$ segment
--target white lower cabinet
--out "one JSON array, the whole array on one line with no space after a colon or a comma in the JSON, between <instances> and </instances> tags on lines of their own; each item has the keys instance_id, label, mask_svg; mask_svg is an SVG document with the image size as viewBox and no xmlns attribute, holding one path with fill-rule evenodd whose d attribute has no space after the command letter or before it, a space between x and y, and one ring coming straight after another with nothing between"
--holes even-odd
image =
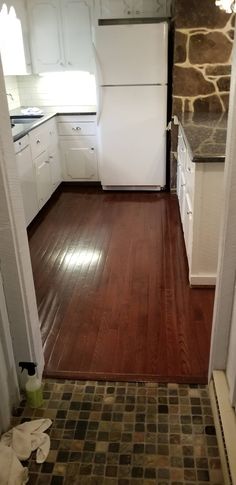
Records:
<instances>
[{"instance_id":1,"label":"white lower cabinet","mask_svg":"<svg viewBox=\"0 0 236 485\"><path fill-rule=\"evenodd\" d=\"M49 159L48 152L44 152L36 158L34 162L35 165L36 175L37 194L38 198L39 208L40 210L50 197L52 194L52 185L50 165Z\"/></svg>"},{"instance_id":2,"label":"white lower cabinet","mask_svg":"<svg viewBox=\"0 0 236 485\"><path fill-rule=\"evenodd\" d=\"M83 140L61 140L61 150L63 166L63 179L69 181L74 181L79 180L84 181L89 180L94 181L98 180L97 169L97 161L95 149L92 142L89 137L83 137Z\"/></svg>"},{"instance_id":3,"label":"white lower cabinet","mask_svg":"<svg viewBox=\"0 0 236 485\"><path fill-rule=\"evenodd\" d=\"M68 115L58 117L59 121L54 117L43 123L30 131L28 135L15 142L14 145L16 156L16 160L21 186L26 222L26 227L31 222L38 212L45 204L62 181L99 181L96 147L96 119L94 115L82 115L80 116ZM60 145L59 143L58 130L60 135Z\"/></svg>"},{"instance_id":4,"label":"white lower cabinet","mask_svg":"<svg viewBox=\"0 0 236 485\"><path fill-rule=\"evenodd\" d=\"M96 124L94 116L85 117L79 116L60 116L58 122L58 130L60 137L60 146L63 180L68 181L99 181L97 160L96 139Z\"/></svg>"},{"instance_id":5,"label":"white lower cabinet","mask_svg":"<svg viewBox=\"0 0 236 485\"><path fill-rule=\"evenodd\" d=\"M50 165L51 179L53 191L58 187L62 180L61 168L60 161L60 156L58 148L58 146L53 146L49 151L49 159Z\"/></svg>"},{"instance_id":6,"label":"white lower cabinet","mask_svg":"<svg viewBox=\"0 0 236 485\"><path fill-rule=\"evenodd\" d=\"M48 126L49 140L49 144L48 151L50 166L51 175L52 189L53 191L58 187L62 180L62 176L60 154L58 143L58 136L56 119L54 117L53 119L47 122Z\"/></svg>"},{"instance_id":7,"label":"white lower cabinet","mask_svg":"<svg viewBox=\"0 0 236 485\"><path fill-rule=\"evenodd\" d=\"M28 136L26 136L14 143L14 147L16 155L16 163L20 182L23 201L24 210L26 225L27 227L36 215L39 209L38 203L36 182L35 177L35 172L31 155L29 144Z\"/></svg>"},{"instance_id":8,"label":"white lower cabinet","mask_svg":"<svg viewBox=\"0 0 236 485\"><path fill-rule=\"evenodd\" d=\"M193 216L192 207L189 195L190 194L186 193L184 199L183 215L182 216L183 230L186 248L187 255L189 263L190 267L191 266L192 246L192 240Z\"/></svg>"},{"instance_id":9,"label":"white lower cabinet","mask_svg":"<svg viewBox=\"0 0 236 485\"><path fill-rule=\"evenodd\" d=\"M177 194L179 202L180 215L183 231L189 270L189 281L191 286L207 286L215 285L217 269L219 237L222 204L223 200L223 185L224 163L220 162L211 162L193 163L184 138L184 134L180 125L179 130L178 146L177 183Z\"/></svg>"}]
</instances>

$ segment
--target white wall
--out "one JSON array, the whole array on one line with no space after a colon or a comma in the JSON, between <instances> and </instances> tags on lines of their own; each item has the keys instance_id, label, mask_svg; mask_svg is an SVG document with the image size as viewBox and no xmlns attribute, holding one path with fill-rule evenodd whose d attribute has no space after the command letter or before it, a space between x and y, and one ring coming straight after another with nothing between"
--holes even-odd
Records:
<instances>
[{"instance_id":1,"label":"white wall","mask_svg":"<svg viewBox=\"0 0 236 485\"><path fill-rule=\"evenodd\" d=\"M7 98L9 110L11 110L20 106L20 102L19 93L17 82L17 77L15 76L5 76L5 81L6 91L7 93L12 95L13 99L8 95Z\"/></svg>"},{"instance_id":2,"label":"white wall","mask_svg":"<svg viewBox=\"0 0 236 485\"><path fill-rule=\"evenodd\" d=\"M41 76L37 75L22 76L18 76L17 79L20 101L21 106L65 106L88 105L96 105L96 93L95 76L85 72L65 72L63 73L52 73Z\"/></svg>"},{"instance_id":3,"label":"white wall","mask_svg":"<svg viewBox=\"0 0 236 485\"><path fill-rule=\"evenodd\" d=\"M2 67L0 61L0 110L1 114L0 121L0 263L10 327L15 363L23 360L36 361L39 367L39 374L42 375L44 364L42 345L34 286L27 235L25 224L23 204L16 164L8 111Z\"/></svg>"},{"instance_id":4,"label":"white wall","mask_svg":"<svg viewBox=\"0 0 236 485\"><path fill-rule=\"evenodd\" d=\"M16 371L16 367L14 359L8 316L4 291L1 273L0 274L0 379L1 395L0 418L0 434L8 429L11 419L11 409L19 404L19 392Z\"/></svg>"}]
</instances>

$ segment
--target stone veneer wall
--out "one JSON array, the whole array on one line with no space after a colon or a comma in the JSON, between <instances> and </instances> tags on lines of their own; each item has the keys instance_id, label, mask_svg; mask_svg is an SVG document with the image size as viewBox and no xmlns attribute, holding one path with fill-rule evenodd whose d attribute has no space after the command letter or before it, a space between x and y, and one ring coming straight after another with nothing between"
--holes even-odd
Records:
<instances>
[{"instance_id":1,"label":"stone veneer wall","mask_svg":"<svg viewBox=\"0 0 236 485\"><path fill-rule=\"evenodd\" d=\"M215 6L215 0L175 0L174 9L174 55L173 78L173 102L172 113L177 114L188 111L221 112L228 110L230 84L231 58L234 30L234 15L227 14ZM171 188L176 187L176 162L174 154L176 150L176 130L173 131L172 138L171 169Z\"/></svg>"}]
</instances>

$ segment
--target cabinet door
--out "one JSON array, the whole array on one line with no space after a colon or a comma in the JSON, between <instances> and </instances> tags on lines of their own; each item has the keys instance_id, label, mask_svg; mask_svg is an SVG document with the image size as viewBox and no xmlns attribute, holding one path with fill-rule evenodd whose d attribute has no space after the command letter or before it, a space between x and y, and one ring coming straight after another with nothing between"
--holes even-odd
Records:
<instances>
[{"instance_id":1,"label":"cabinet door","mask_svg":"<svg viewBox=\"0 0 236 485\"><path fill-rule=\"evenodd\" d=\"M31 32L32 62L34 72L56 71L65 69L64 64L64 57L62 49L61 29L60 18L60 4L55 0L36 0L32 1L28 0L29 16L30 20Z\"/></svg>"},{"instance_id":2,"label":"cabinet door","mask_svg":"<svg viewBox=\"0 0 236 485\"><path fill-rule=\"evenodd\" d=\"M100 0L100 7L99 18L122 18L131 17L132 15L133 4L132 0Z\"/></svg>"},{"instance_id":3,"label":"cabinet door","mask_svg":"<svg viewBox=\"0 0 236 485\"><path fill-rule=\"evenodd\" d=\"M31 222L36 215L38 211L37 189L36 187L35 174L29 146L28 146L16 155L16 160L17 168L20 180L23 202L26 223L26 227Z\"/></svg>"},{"instance_id":4,"label":"cabinet door","mask_svg":"<svg viewBox=\"0 0 236 485\"><path fill-rule=\"evenodd\" d=\"M179 192L179 200L180 214L182 223L183 225L184 216L185 212L186 198L186 182L184 173L181 167L180 183Z\"/></svg>"},{"instance_id":5,"label":"cabinet door","mask_svg":"<svg viewBox=\"0 0 236 485\"><path fill-rule=\"evenodd\" d=\"M48 140L48 151L50 164L51 176L52 186L53 192L57 188L60 183L62 179L61 168L60 155L58 145L58 139L57 126L55 118L53 118L45 124L47 128Z\"/></svg>"},{"instance_id":6,"label":"cabinet door","mask_svg":"<svg viewBox=\"0 0 236 485\"><path fill-rule=\"evenodd\" d=\"M27 72L26 61L24 47L24 43L21 23L20 19L16 15L15 8L11 4L7 7L6 3L3 3L2 9L0 5L0 48L3 71L5 76L26 74Z\"/></svg>"},{"instance_id":7,"label":"cabinet door","mask_svg":"<svg viewBox=\"0 0 236 485\"><path fill-rule=\"evenodd\" d=\"M94 72L93 55L91 31L91 24L89 4L85 1L79 0L63 0L62 5L63 38L64 44L65 59L66 70L79 70L83 71Z\"/></svg>"},{"instance_id":8,"label":"cabinet door","mask_svg":"<svg viewBox=\"0 0 236 485\"><path fill-rule=\"evenodd\" d=\"M61 141L62 167L63 165L63 179L69 181L74 181L79 180L83 181L90 180L98 180L97 164L96 149L95 149L93 137L78 137L78 140L71 139Z\"/></svg>"},{"instance_id":9,"label":"cabinet door","mask_svg":"<svg viewBox=\"0 0 236 485\"><path fill-rule=\"evenodd\" d=\"M182 174L181 163L179 162L177 162L177 195L180 202L181 186L181 172Z\"/></svg>"},{"instance_id":10,"label":"cabinet door","mask_svg":"<svg viewBox=\"0 0 236 485\"><path fill-rule=\"evenodd\" d=\"M191 265L192 243L192 231L193 215L191 203L188 192L187 194L186 192L183 219L183 228L185 243L188 261L189 263L189 268Z\"/></svg>"},{"instance_id":11,"label":"cabinet door","mask_svg":"<svg viewBox=\"0 0 236 485\"><path fill-rule=\"evenodd\" d=\"M133 0L133 14L136 18L136 16L149 17L166 17L167 15L167 11L166 0Z\"/></svg>"},{"instance_id":12,"label":"cabinet door","mask_svg":"<svg viewBox=\"0 0 236 485\"><path fill-rule=\"evenodd\" d=\"M60 183L62 179L61 169L60 158L59 150L57 145L54 145L54 146L50 148L49 155L50 167L51 175L52 187L53 191L57 188Z\"/></svg>"},{"instance_id":13,"label":"cabinet door","mask_svg":"<svg viewBox=\"0 0 236 485\"><path fill-rule=\"evenodd\" d=\"M50 197L52 193L52 189L51 174L50 166L49 157L47 152L43 152L42 154L37 157L34 161L36 173L36 177L37 191L38 198L39 208L42 208L43 206Z\"/></svg>"}]
</instances>

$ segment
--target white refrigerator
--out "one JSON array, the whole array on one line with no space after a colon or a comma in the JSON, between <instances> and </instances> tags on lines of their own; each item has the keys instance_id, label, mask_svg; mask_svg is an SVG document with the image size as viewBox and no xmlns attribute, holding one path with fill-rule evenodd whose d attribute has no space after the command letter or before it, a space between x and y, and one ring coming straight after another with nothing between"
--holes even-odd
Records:
<instances>
[{"instance_id":1,"label":"white refrigerator","mask_svg":"<svg viewBox=\"0 0 236 485\"><path fill-rule=\"evenodd\" d=\"M162 190L166 184L166 132L167 116L168 28L167 22L162 23L98 25L95 31L95 46L97 70L98 121L98 150L99 168L103 189L146 190Z\"/></svg>"}]
</instances>

